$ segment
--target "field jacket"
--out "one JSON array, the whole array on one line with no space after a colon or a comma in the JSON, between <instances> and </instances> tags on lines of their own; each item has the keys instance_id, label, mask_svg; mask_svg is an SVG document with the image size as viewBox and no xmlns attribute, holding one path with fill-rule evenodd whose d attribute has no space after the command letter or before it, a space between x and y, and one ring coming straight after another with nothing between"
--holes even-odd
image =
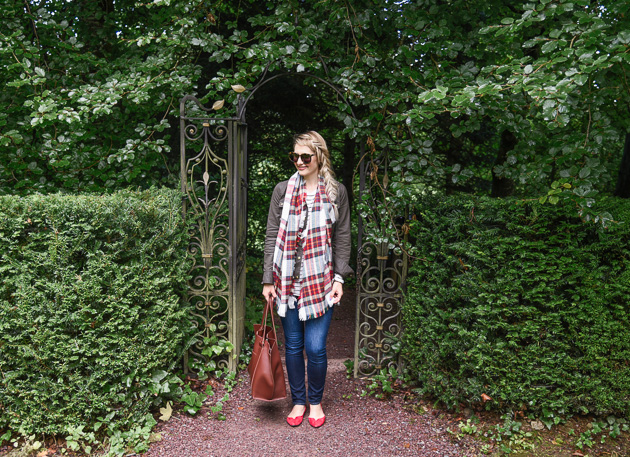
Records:
<instances>
[{"instance_id":1,"label":"field jacket","mask_svg":"<svg viewBox=\"0 0 630 457\"><path fill-rule=\"evenodd\" d=\"M331 244L333 260L333 272L344 277L354 273L348 264L351 252L350 212L347 191L344 185L339 183L337 200L339 216L333 226L332 242ZM268 217L264 253L264 264L262 284L273 284L273 258L275 247L288 180L277 183L272 195ZM299 273L301 269L301 255L297 254L294 272Z\"/></svg>"}]
</instances>

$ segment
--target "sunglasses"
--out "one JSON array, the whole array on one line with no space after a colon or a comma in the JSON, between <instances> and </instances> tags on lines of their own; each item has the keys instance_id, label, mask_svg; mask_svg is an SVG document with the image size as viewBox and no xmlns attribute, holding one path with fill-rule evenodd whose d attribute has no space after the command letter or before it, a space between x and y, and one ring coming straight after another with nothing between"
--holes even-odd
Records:
<instances>
[{"instance_id":1,"label":"sunglasses","mask_svg":"<svg viewBox=\"0 0 630 457\"><path fill-rule=\"evenodd\" d=\"M308 164L311 162L312 158L315 154L299 154L295 153L291 152L293 153L289 153L289 158L292 162L297 163L299 158L302 162L304 164Z\"/></svg>"}]
</instances>

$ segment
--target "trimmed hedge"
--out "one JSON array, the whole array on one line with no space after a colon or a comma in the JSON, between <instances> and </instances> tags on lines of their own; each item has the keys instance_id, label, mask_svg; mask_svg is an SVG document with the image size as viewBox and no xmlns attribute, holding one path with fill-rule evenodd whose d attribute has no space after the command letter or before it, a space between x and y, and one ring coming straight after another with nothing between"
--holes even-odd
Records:
<instances>
[{"instance_id":1,"label":"trimmed hedge","mask_svg":"<svg viewBox=\"0 0 630 457\"><path fill-rule=\"evenodd\" d=\"M412 264L405 307L403 311L405 355L410 372L420 385L420 389L452 407L479 402L483 393L494 399L485 406L501 409L523 409L546 415L550 412L628 415L630 411L630 244L630 201L603 198L597 206L615 215L623 223L609 223L607 228L580 221L574 208L519 201L469 197L425 198L412 228L417 258Z\"/></svg>"},{"instance_id":2,"label":"trimmed hedge","mask_svg":"<svg viewBox=\"0 0 630 457\"><path fill-rule=\"evenodd\" d=\"M189 314L180 301L190 265L186 259L188 236L181 214L181 196L176 191L151 189L143 192L124 191L106 196L35 195L27 197L0 196L0 430L11 430L19 435L67 433L82 425L89 431L102 424L110 436L153 419L146 414L152 402L160 402L169 393L174 377L171 372L179 362L186 342L192 335Z\"/></svg>"}]
</instances>

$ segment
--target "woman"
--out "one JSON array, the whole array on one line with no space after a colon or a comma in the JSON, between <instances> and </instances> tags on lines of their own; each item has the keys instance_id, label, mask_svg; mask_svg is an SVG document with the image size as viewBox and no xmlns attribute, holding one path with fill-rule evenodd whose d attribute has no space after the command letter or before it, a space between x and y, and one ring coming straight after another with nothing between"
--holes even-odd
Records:
<instances>
[{"instance_id":1,"label":"woman","mask_svg":"<svg viewBox=\"0 0 630 457\"><path fill-rule=\"evenodd\" d=\"M295 136L293 151L289 155L297 170L291 178L278 184L272 195L267 225L263 281L263 294L266 300L273 299L284 330L287 372L294 407L286 419L290 426L301 425L306 409L304 349L308 359L307 369L308 379L309 423L316 428L324 425L325 415L321 405L327 370L326 339L333 312L333 306L339 302L343 294L343 277L353 272L348 263L350 255L350 218L347 192L344 186L335 180L331 166L330 155L324 140L317 132L311 131Z\"/></svg>"}]
</instances>

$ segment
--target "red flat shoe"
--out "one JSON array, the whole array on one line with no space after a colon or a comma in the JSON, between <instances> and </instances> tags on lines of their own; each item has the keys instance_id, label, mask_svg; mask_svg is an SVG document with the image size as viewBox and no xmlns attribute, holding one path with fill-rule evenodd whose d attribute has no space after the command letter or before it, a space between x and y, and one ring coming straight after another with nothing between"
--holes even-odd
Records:
<instances>
[{"instance_id":1,"label":"red flat shoe","mask_svg":"<svg viewBox=\"0 0 630 457\"><path fill-rule=\"evenodd\" d=\"M322 418L318 419L314 419L309 417L309 423L312 427L317 428L322 427L320 426L324 425L326 417L324 415Z\"/></svg>"},{"instance_id":2,"label":"red flat shoe","mask_svg":"<svg viewBox=\"0 0 630 457\"><path fill-rule=\"evenodd\" d=\"M287 417L287 422L291 427L295 427L300 426L303 421L305 411L302 415L294 417L295 418Z\"/></svg>"}]
</instances>

